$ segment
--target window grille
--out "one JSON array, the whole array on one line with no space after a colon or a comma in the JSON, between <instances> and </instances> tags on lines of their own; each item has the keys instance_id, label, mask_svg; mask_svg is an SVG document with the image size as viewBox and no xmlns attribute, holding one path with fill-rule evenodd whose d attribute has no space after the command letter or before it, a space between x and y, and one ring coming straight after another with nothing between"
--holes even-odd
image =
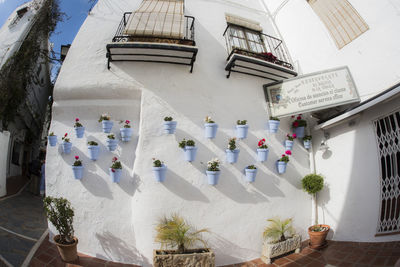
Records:
<instances>
[{"instance_id":1,"label":"window grille","mask_svg":"<svg viewBox=\"0 0 400 267\"><path fill-rule=\"evenodd\" d=\"M325 25L329 32L331 36L334 40L338 48L340 49L369 29L368 25L366 23L359 14L350 3L346 0L307 0L315 12L319 17Z\"/></svg>"},{"instance_id":2,"label":"window grille","mask_svg":"<svg viewBox=\"0 0 400 267\"><path fill-rule=\"evenodd\" d=\"M266 52L266 50L260 33L258 32L252 31L250 30L239 26L231 25L228 30L229 30L229 33L232 45L236 48L238 48L252 52L257 53L261 53Z\"/></svg>"},{"instance_id":3,"label":"window grille","mask_svg":"<svg viewBox=\"0 0 400 267\"><path fill-rule=\"evenodd\" d=\"M380 168L380 193L381 197L380 204L380 215L377 228L377 235L393 234L400 233L400 110L385 117L374 121L374 125L375 129L379 154Z\"/></svg>"}]
</instances>

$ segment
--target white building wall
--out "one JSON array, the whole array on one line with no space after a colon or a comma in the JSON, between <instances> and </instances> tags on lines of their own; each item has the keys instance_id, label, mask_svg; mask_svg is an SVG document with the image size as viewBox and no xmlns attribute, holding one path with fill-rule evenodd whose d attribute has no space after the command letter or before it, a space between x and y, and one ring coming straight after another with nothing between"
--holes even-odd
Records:
<instances>
[{"instance_id":1,"label":"white building wall","mask_svg":"<svg viewBox=\"0 0 400 267\"><path fill-rule=\"evenodd\" d=\"M6 181L7 173L6 175L7 165L7 153L0 153L0 197L4 196L7 194L6 187ZM0 151L8 151L9 143L10 133L6 131L2 132L0 132Z\"/></svg>"},{"instance_id":2,"label":"white building wall","mask_svg":"<svg viewBox=\"0 0 400 267\"><path fill-rule=\"evenodd\" d=\"M301 190L300 179L309 172L308 154L297 141L286 175L278 175L275 168L275 162L285 150L282 143L289 128L290 120L282 119L280 132L274 136L266 131L267 114L262 86L265 81L259 78L233 73L228 80L224 69L227 55L223 33L226 27L224 13L227 12L260 21L266 33L275 35L261 4L257 1L223 1L185 0L186 15L196 16L195 33L199 50L193 73L189 73L190 67L156 63L120 62L111 64L111 71L106 68L106 44L110 42L125 11L133 11L139 4L140 0L112 2L100 0L80 29L64 62L55 87L52 123L50 129L60 137L67 131L72 137L73 151L70 155L62 154L60 148L47 147L46 186L48 195L63 196L70 200L75 210L75 232L79 239L78 250L90 255L111 260L148 266L152 264L152 250L160 246L154 243L154 227L159 217L178 212L196 226L208 228L212 233L206 237L216 254L217 265L241 262L259 257L261 252L262 232L268 218L276 216L294 218L294 228L306 238L305 232L311 221L311 198ZM219 184L214 187L207 184L205 172L207 161L216 156L224 161L228 138L234 136L235 121L239 119L247 119L250 126L249 138L238 142L241 150L238 163L231 165L223 162ZM117 121L128 119L133 122L134 140L126 144L121 144L116 152L107 152L105 148L106 134L102 133L98 117L107 111L114 120L113 133L119 133ZM265 136L270 149L269 160L263 164L257 163L259 169L255 184L245 184L242 171L246 165L255 164L257 141ZM184 138L194 139L199 148L196 161L192 163L185 162L177 142ZM156 183L151 170L153 156L162 160L169 166L165 183ZM124 167L121 184L111 183L108 171L113 155L120 158ZM203 120L208 114L220 125L215 141L204 139ZM71 166L75 155L80 155L86 170L82 181L73 180ZM102 152L99 160L93 163L89 160L86 145L87 140L97 140L101 145ZM164 116L172 116L179 122L176 135L164 135L161 130ZM80 140L74 137L73 126L75 117L79 117L86 128L85 138Z\"/></svg>"}]
</instances>

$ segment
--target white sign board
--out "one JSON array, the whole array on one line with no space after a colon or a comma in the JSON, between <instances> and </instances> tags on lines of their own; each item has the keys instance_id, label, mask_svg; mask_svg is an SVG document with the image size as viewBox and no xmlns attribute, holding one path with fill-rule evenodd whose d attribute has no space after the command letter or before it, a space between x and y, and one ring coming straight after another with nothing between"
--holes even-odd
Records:
<instances>
[{"instance_id":1,"label":"white sign board","mask_svg":"<svg viewBox=\"0 0 400 267\"><path fill-rule=\"evenodd\" d=\"M360 98L349 70L346 66L334 69L305 75L278 82L264 85L264 91L271 110L271 116L280 117L309 112L360 101Z\"/></svg>"}]
</instances>

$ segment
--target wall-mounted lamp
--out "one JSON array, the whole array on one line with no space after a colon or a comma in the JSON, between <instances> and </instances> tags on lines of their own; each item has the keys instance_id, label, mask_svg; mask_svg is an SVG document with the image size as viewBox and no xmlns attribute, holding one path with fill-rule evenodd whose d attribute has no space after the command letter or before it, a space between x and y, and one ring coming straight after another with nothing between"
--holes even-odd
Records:
<instances>
[{"instance_id":1,"label":"wall-mounted lamp","mask_svg":"<svg viewBox=\"0 0 400 267\"><path fill-rule=\"evenodd\" d=\"M324 131L323 134L324 134L324 138L321 142L320 147L319 145L319 150L328 150L329 148L327 141L330 137L330 136L329 132Z\"/></svg>"}]
</instances>

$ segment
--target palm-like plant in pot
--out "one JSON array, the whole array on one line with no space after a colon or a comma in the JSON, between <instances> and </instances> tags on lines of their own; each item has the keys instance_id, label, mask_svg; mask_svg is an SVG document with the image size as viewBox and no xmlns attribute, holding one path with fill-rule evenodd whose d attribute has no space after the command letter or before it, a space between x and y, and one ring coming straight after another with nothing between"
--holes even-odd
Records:
<instances>
[{"instance_id":1,"label":"palm-like plant in pot","mask_svg":"<svg viewBox=\"0 0 400 267\"><path fill-rule=\"evenodd\" d=\"M315 209L315 225L308 227L308 231L310 238L310 247L314 249L319 249L327 246L326 237L330 229L329 225L322 224L318 224L318 216L317 197L317 193L323 189L324 183L323 177L321 175L313 174L307 174L302 180L302 186L303 190L313 196L314 203Z\"/></svg>"},{"instance_id":2,"label":"palm-like plant in pot","mask_svg":"<svg viewBox=\"0 0 400 267\"><path fill-rule=\"evenodd\" d=\"M295 232L292 226L292 219L290 218L283 220L276 218L266 220L270 223L264 230L263 235L264 240L261 259L266 263L270 265L272 257L273 258L292 251L295 251L295 253L299 253L301 244L301 237L295 234Z\"/></svg>"},{"instance_id":3,"label":"palm-like plant in pot","mask_svg":"<svg viewBox=\"0 0 400 267\"><path fill-rule=\"evenodd\" d=\"M181 266L179 263L185 262L185 266L189 267L194 266L198 267L207 266L215 266L215 257L212 251L208 248L206 243L202 237L202 234L208 232L207 228L198 230L189 223L183 218L177 214L173 214L169 217L164 217L160 219L156 227L156 234L155 241L161 244L161 248L171 248L171 250L154 250L153 255L153 266L157 267L160 266L166 267L167 266ZM203 248L193 249L199 243L203 245Z\"/></svg>"},{"instance_id":4,"label":"palm-like plant in pot","mask_svg":"<svg viewBox=\"0 0 400 267\"><path fill-rule=\"evenodd\" d=\"M57 198L49 196L43 199L44 205L45 214L47 218L55 227L59 234L53 237L56 244L61 257L64 261L69 262L73 261L77 259L77 249L78 239L74 235L73 222L74 212L69 201L64 198Z\"/></svg>"}]
</instances>

